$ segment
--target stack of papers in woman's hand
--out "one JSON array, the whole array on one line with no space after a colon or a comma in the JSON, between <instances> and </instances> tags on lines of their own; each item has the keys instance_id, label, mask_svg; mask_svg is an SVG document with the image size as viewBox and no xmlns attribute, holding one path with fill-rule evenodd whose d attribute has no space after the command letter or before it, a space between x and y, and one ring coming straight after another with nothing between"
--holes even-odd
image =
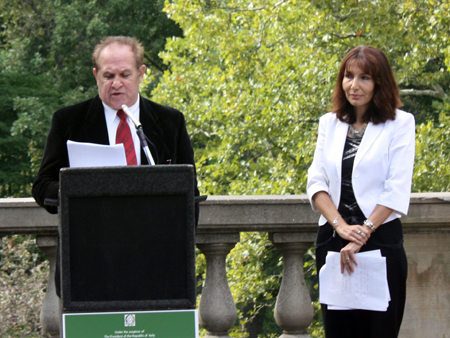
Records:
<instances>
[{"instance_id":1,"label":"stack of papers in woman's hand","mask_svg":"<svg viewBox=\"0 0 450 338\"><path fill-rule=\"evenodd\" d=\"M375 250L355 254L358 265L354 267L354 272L350 275L345 271L341 274L340 261L340 253L336 252L328 252L325 265L321 269L319 273L319 292L320 302L328 305L328 309L343 310L357 309L379 311L386 311L388 307L390 299L390 295L387 281L386 258L381 256L380 250Z\"/></svg>"}]
</instances>

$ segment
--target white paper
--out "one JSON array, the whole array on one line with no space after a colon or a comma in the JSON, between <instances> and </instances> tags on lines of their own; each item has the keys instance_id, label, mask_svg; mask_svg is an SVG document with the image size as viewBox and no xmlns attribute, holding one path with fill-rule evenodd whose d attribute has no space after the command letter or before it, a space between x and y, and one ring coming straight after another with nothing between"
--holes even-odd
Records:
<instances>
[{"instance_id":1,"label":"white paper","mask_svg":"<svg viewBox=\"0 0 450 338\"><path fill-rule=\"evenodd\" d=\"M70 167L88 167L119 166L123 166L127 165L125 152L123 144L109 145L103 145L91 143L84 143L68 140L67 143Z\"/></svg>"},{"instance_id":2,"label":"white paper","mask_svg":"<svg viewBox=\"0 0 450 338\"><path fill-rule=\"evenodd\" d=\"M378 311L386 311L389 305L390 297L387 281L386 258L381 256L380 250L376 250L356 254L355 255L358 265L354 267L354 271L350 276L346 270L342 274L340 268L340 253L336 252L328 252L326 259L326 263L319 272L319 286L320 302L328 305L329 310L339 310L358 309Z\"/></svg>"}]
</instances>

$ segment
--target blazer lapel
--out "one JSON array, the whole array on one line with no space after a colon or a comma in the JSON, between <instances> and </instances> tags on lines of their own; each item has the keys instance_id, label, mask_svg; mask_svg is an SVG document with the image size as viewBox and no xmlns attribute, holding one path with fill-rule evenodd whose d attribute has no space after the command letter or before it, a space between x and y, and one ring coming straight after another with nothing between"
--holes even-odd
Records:
<instances>
[{"instance_id":1,"label":"blazer lapel","mask_svg":"<svg viewBox=\"0 0 450 338\"><path fill-rule=\"evenodd\" d=\"M375 125L371 122L369 122L361 142L360 147L356 155L354 164L353 168L356 168L359 163L364 156L370 149L373 144L383 129L386 123L382 123Z\"/></svg>"},{"instance_id":2,"label":"blazer lapel","mask_svg":"<svg viewBox=\"0 0 450 338\"><path fill-rule=\"evenodd\" d=\"M149 103L147 103L140 95L140 121L143 127L144 133L151 142L153 144L148 145L151 153L156 164L160 164L163 155L162 151L163 147L162 140L164 139L163 130L160 128L158 118L154 111L152 109ZM145 154L141 149L141 160L142 164L148 164Z\"/></svg>"},{"instance_id":3,"label":"blazer lapel","mask_svg":"<svg viewBox=\"0 0 450 338\"><path fill-rule=\"evenodd\" d=\"M103 105L100 99L97 95L92 101L91 105L87 111L84 123L84 135L86 139L86 142L101 144L109 145L109 140Z\"/></svg>"},{"instance_id":4,"label":"blazer lapel","mask_svg":"<svg viewBox=\"0 0 450 338\"><path fill-rule=\"evenodd\" d=\"M348 124L337 119L337 123L334 137L332 141L333 143L331 148L333 153L335 157L336 170L338 174L338 178L341 179L342 171L342 159L345 145L345 141L348 133Z\"/></svg>"}]
</instances>

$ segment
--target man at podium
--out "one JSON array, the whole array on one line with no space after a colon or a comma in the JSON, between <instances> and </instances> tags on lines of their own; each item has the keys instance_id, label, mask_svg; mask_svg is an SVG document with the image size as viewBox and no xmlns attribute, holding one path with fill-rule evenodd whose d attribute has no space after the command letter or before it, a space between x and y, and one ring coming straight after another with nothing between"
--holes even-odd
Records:
<instances>
[{"instance_id":1,"label":"man at podium","mask_svg":"<svg viewBox=\"0 0 450 338\"><path fill-rule=\"evenodd\" d=\"M135 127L131 119L123 114L121 105L126 105L134 118L142 124L143 131L149 142L149 148L155 164L194 164L193 150L182 113L175 109L155 103L139 95L139 85L142 81L147 67L143 64L144 50L140 42L136 38L120 36L113 36L103 39L95 48L93 54L93 72L98 88L98 95L86 101L60 109L54 113L46 143L40 169L33 185L32 192L37 203L51 213L57 213L57 207L43 204L46 199L58 199L60 168L69 167L69 158L66 144L68 140L106 145L124 144L128 165L148 164L148 160L141 148L139 138L135 132ZM194 195L199 196L197 187Z\"/></svg>"}]
</instances>

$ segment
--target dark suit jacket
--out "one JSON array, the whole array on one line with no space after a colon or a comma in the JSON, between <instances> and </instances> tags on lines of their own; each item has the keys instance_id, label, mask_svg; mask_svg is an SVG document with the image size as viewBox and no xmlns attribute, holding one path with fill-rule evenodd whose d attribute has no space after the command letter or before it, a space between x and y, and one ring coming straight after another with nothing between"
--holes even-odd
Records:
<instances>
[{"instance_id":1,"label":"dark suit jacket","mask_svg":"<svg viewBox=\"0 0 450 338\"><path fill-rule=\"evenodd\" d=\"M104 108L98 95L91 99L72 106L65 107L55 112L52 119L51 128L46 143L41 166L32 188L33 196L39 205L45 208L51 213L57 213L57 207L43 205L46 198L57 199L59 187L59 172L62 167L69 167L67 147L66 142L70 140L80 142L86 142L109 145L106 121L104 115ZM150 150L156 164L191 164L195 166L193 150L186 128L183 114L175 109L158 104L140 96L140 119L144 133L155 146L149 145ZM145 155L141 149L141 164L148 164ZM200 193L196 187L196 197Z\"/></svg>"}]
</instances>

